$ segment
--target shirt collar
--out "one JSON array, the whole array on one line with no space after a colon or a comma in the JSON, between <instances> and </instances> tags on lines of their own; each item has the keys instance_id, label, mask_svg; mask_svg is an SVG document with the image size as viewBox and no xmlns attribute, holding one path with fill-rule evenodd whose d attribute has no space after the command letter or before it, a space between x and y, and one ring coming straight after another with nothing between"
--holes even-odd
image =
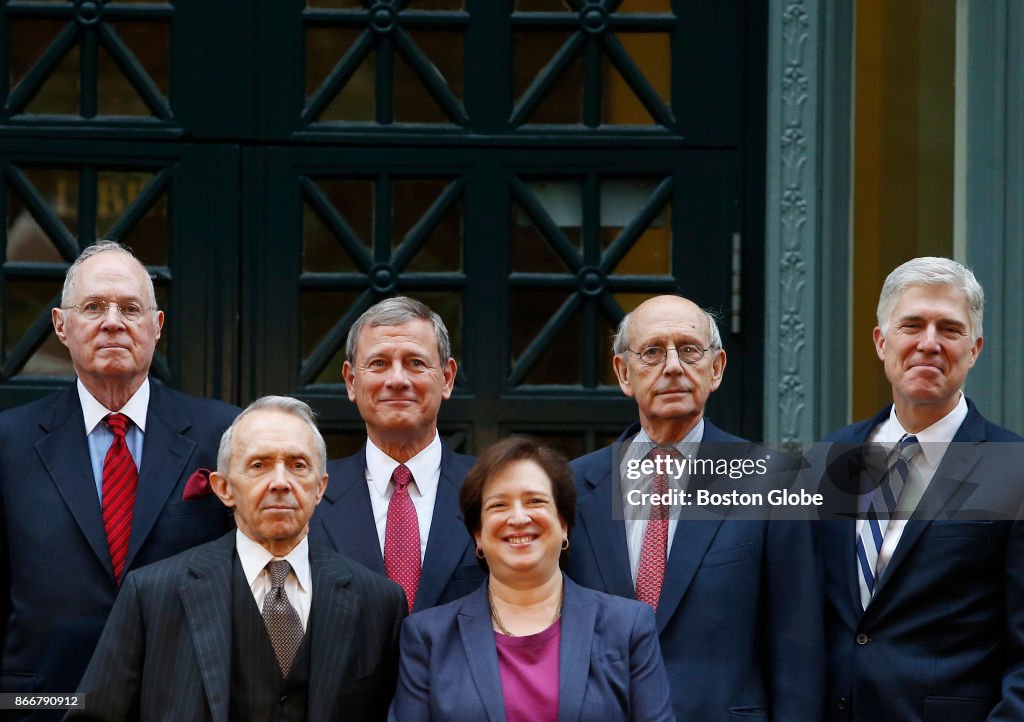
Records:
<instances>
[{"instance_id":1,"label":"shirt collar","mask_svg":"<svg viewBox=\"0 0 1024 722\"><path fill-rule=\"evenodd\" d=\"M107 415L115 412L103 406L86 388L80 377L77 381L77 388L84 419L86 436L88 436ZM125 414L141 431L145 432L150 394L150 383L147 377L126 404L116 412Z\"/></svg>"},{"instance_id":2,"label":"shirt collar","mask_svg":"<svg viewBox=\"0 0 1024 722\"><path fill-rule=\"evenodd\" d=\"M439 436L435 429L435 435L430 444L404 463L413 475L414 484L409 487L421 496L430 496L435 493L440 473L442 448ZM392 475L399 463L375 446L371 440L367 438L365 453L369 482L381 497L386 496Z\"/></svg>"},{"instance_id":3,"label":"shirt collar","mask_svg":"<svg viewBox=\"0 0 1024 722\"><path fill-rule=\"evenodd\" d=\"M922 452L930 464L937 466L944 454L947 446L953 439L956 433L966 418L968 411L965 397L961 391L959 400L956 406L948 414L931 425L913 435L920 441ZM893 405L886 423L887 428L880 429L880 435L876 440L883 443L896 445L902 437L908 433L897 418L895 405Z\"/></svg>"},{"instance_id":4,"label":"shirt collar","mask_svg":"<svg viewBox=\"0 0 1024 722\"><path fill-rule=\"evenodd\" d=\"M705 423L702 416L696 425L680 440L673 444L677 451L686 456L687 452L693 453L692 444L696 444L702 440ZM640 431L633 439L633 443L649 444L653 443L642 427Z\"/></svg>"},{"instance_id":5,"label":"shirt collar","mask_svg":"<svg viewBox=\"0 0 1024 722\"><path fill-rule=\"evenodd\" d=\"M236 549L248 584L251 588L259 574L263 571L269 561L276 559L283 559L288 561L297 579L301 590L306 591L310 589L310 582L311 574L309 560L308 534L284 557L277 557L273 555L264 547L244 534L240 529L236 529Z\"/></svg>"}]
</instances>

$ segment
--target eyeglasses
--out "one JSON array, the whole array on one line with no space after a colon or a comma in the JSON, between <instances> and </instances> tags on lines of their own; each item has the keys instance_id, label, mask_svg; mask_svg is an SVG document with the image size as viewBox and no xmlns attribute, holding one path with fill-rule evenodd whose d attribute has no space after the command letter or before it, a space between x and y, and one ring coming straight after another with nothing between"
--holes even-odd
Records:
<instances>
[{"instance_id":1,"label":"eyeglasses","mask_svg":"<svg viewBox=\"0 0 1024 722\"><path fill-rule=\"evenodd\" d=\"M135 301L128 301L121 303L98 299L94 299L78 304L72 304L61 308L65 310L73 308L88 320L93 321L106 317L111 306L117 310L122 319L128 322L136 323L142 320L146 311L157 310L157 306L146 307Z\"/></svg>"},{"instance_id":2,"label":"eyeglasses","mask_svg":"<svg viewBox=\"0 0 1024 722\"><path fill-rule=\"evenodd\" d=\"M644 366L657 366L665 363L669 349L674 349L680 361L692 365L699 363L703 358L705 353L713 347L704 348L694 344L686 344L676 347L650 346L638 351L627 349L629 353L635 354Z\"/></svg>"}]
</instances>

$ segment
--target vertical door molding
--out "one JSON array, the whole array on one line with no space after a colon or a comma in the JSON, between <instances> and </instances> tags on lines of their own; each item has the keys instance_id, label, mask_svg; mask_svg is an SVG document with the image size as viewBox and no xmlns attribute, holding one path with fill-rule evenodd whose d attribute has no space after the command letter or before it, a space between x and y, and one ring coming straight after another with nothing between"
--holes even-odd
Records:
<instances>
[{"instance_id":1,"label":"vertical door molding","mask_svg":"<svg viewBox=\"0 0 1024 722\"><path fill-rule=\"evenodd\" d=\"M850 100L853 25L852 0L772 0L769 10L766 233L764 430L767 442L812 441L845 420L848 404L849 313L848 308L849 244Z\"/></svg>"},{"instance_id":2,"label":"vertical door molding","mask_svg":"<svg viewBox=\"0 0 1024 722\"><path fill-rule=\"evenodd\" d=\"M1024 117L1024 6L1007 0L961 0L967 3L966 179L965 189L966 239L966 262L972 266L986 293L985 348L969 378L968 393L988 417L1019 432L1024 430L1024 411L1019 403L1024 393L1024 381L1019 373L1021 353L1024 349L1024 329L1019 321L1024 315Z\"/></svg>"}]
</instances>

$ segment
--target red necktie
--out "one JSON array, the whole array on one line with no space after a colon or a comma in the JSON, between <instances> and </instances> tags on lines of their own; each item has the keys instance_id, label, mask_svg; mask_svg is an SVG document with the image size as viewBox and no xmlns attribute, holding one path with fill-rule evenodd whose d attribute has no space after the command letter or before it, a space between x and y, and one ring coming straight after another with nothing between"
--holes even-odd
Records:
<instances>
[{"instance_id":1,"label":"red necktie","mask_svg":"<svg viewBox=\"0 0 1024 722\"><path fill-rule=\"evenodd\" d=\"M138 476L138 472L126 443L125 432L130 420L123 414L116 413L107 415L105 422L115 436L104 460L102 472L102 515L112 561L115 580L121 581L127 555Z\"/></svg>"},{"instance_id":2,"label":"red necktie","mask_svg":"<svg viewBox=\"0 0 1024 722\"><path fill-rule=\"evenodd\" d=\"M421 574L420 537L417 515L407 487L413 480L412 474L405 465L401 464L394 471L391 478L394 488L388 507L385 532L384 563L387 576L401 586L405 592L409 609L412 610Z\"/></svg>"},{"instance_id":3,"label":"red necktie","mask_svg":"<svg viewBox=\"0 0 1024 722\"><path fill-rule=\"evenodd\" d=\"M652 504L649 520L644 534L636 580L636 598L640 601L649 603L656 611L663 583L666 565L669 516L669 505ZM661 495L668 492L668 484L667 475L663 473L654 473L652 481L652 494ZM666 449L656 448L647 457L655 459L668 459L671 455Z\"/></svg>"}]
</instances>

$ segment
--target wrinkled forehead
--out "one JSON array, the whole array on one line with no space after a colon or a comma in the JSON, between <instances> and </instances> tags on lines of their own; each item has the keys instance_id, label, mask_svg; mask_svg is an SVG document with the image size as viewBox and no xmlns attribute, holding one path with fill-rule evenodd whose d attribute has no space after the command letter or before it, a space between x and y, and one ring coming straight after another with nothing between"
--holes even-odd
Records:
<instances>
[{"instance_id":1,"label":"wrinkled forehead","mask_svg":"<svg viewBox=\"0 0 1024 722\"><path fill-rule=\"evenodd\" d=\"M383 353L415 354L425 356L437 361L439 356L437 339L433 325L425 319L415 319L396 325L367 326L361 329L357 343L357 356L362 357Z\"/></svg>"},{"instance_id":2,"label":"wrinkled forehead","mask_svg":"<svg viewBox=\"0 0 1024 722\"><path fill-rule=\"evenodd\" d=\"M80 298L99 297L149 299L149 287L148 274L138 262L121 254L110 252L100 254L86 260L78 269L73 279L73 293Z\"/></svg>"},{"instance_id":3,"label":"wrinkled forehead","mask_svg":"<svg viewBox=\"0 0 1024 722\"><path fill-rule=\"evenodd\" d=\"M969 303L965 292L958 287L947 285L931 285L919 284L906 287L897 296L889 316L889 321L898 321L905 318L916 318L958 321L971 328L971 321Z\"/></svg>"},{"instance_id":4,"label":"wrinkled forehead","mask_svg":"<svg viewBox=\"0 0 1024 722\"><path fill-rule=\"evenodd\" d=\"M665 343L696 342L706 347L708 340L708 322L705 314L697 308L682 304L665 304L648 310L639 308L630 325L630 345L641 345Z\"/></svg>"},{"instance_id":5,"label":"wrinkled forehead","mask_svg":"<svg viewBox=\"0 0 1024 722\"><path fill-rule=\"evenodd\" d=\"M258 410L249 413L238 422L232 437L232 455L236 457L257 458L264 456L273 456L302 457L312 459L317 459L317 444L312 430L306 422L298 417L282 411L272 410Z\"/></svg>"}]
</instances>

